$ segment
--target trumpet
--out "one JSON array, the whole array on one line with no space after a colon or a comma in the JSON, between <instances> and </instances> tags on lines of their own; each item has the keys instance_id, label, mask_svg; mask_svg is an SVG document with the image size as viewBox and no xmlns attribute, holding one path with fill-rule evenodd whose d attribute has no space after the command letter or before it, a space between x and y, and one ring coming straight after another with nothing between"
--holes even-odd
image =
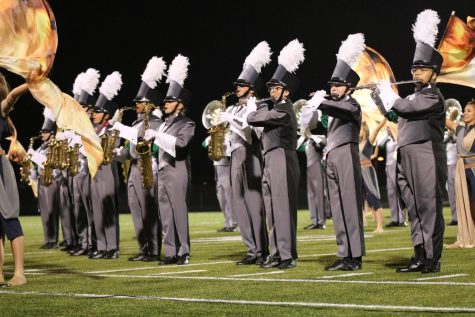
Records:
<instances>
[{"instance_id":1,"label":"trumpet","mask_svg":"<svg viewBox=\"0 0 475 317\"><path fill-rule=\"evenodd\" d=\"M357 86L349 89L352 91L364 89L369 89L373 90L376 89L378 83L369 83L369 84ZM418 80L404 80L406 81L402 81L390 82L391 85L396 85L413 84L422 83L422 81Z\"/></svg>"}]
</instances>

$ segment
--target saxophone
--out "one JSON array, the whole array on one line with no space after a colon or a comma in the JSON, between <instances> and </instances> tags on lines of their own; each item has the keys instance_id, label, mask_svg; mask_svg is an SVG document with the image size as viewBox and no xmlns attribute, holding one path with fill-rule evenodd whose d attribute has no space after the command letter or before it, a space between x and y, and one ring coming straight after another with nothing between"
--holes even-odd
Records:
<instances>
[{"instance_id":1,"label":"saxophone","mask_svg":"<svg viewBox=\"0 0 475 317\"><path fill-rule=\"evenodd\" d=\"M44 171L44 185L47 186L51 185L53 180L53 172L55 161L54 163L55 157L55 152L54 150L57 145L57 141L53 138L48 145L48 147L47 160L43 163Z\"/></svg>"},{"instance_id":2,"label":"saxophone","mask_svg":"<svg viewBox=\"0 0 475 317\"><path fill-rule=\"evenodd\" d=\"M114 156L114 151L116 142L119 134L119 130L113 130L112 132L108 133L105 134L101 136L101 144L103 151L103 159L102 164L104 165L108 165L112 163ZM134 107L124 107L120 109L119 110L119 114L117 119L117 123L122 121L123 113L124 111L134 109Z\"/></svg>"},{"instance_id":3,"label":"saxophone","mask_svg":"<svg viewBox=\"0 0 475 317\"><path fill-rule=\"evenodd\" d=\"M140 175L141 173L142 187L145 189L149 189L153 188L154 182L153 176L152 161L152 146L151 141L143 140L138 141L136 147L136 152L140 158L139 162ZM154 107L152 104L148 104L145 108L145 113L143 123L145 132L150 127L149 120L150 113Z\"/></svg>"},{"instance_id":4,"label":"saxophone","mask_svg":"<svg viewBox=\"0 0 475 317\"><path fill-rule=\"evenodd\" d=\"M69 162L68 167L68 172L69 176L73 177L79 173L79 167L80 169L79 162L79 150L80 146L79 144L75 144L74 146L68 148L67 153L68 158Z\"/></svg>"},{"instance_id":5,"label":"saxophone","mask_svg":"<svg viewBox=\"0 0 475 317\"><path fill-rule=\"evenodd\" d=\"M31 155L29 155L23 159L20 163L21 165L20 169L20 173L21 181L27 185L31 185L30 179L29 178L29 174L31 166ZM30 138L28 149L29 150L33 148L34 142L36 139L40 138L39 136L35 136Z\"/></svg>"},{"instance_id":6,"label":"saxophone","mask_svg":"<svg viewBox=\"0 0 475 317\"><path fill-rule=\"evenodd\" d=\"M225 157L225 136L227 129L228 125L224 123L223 124L219 124L210 128L208 132L210 135L210 140L208 146L208 154L209 158L215 161L218 161ZM221 111L226 111L226 98L236 93L232 92L227 92L222 96L221 101Z\"/></svg>"}]
</instances>

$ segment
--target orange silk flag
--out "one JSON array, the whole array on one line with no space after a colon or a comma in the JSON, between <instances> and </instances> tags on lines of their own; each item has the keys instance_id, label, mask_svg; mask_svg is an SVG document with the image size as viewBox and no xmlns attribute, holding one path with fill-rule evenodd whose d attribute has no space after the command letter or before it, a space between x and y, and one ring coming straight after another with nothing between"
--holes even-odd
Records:
<instances>
[{"instance_id":1,"label":"orange silk flag","mask_svg":"<svg viewBox=\"0 0 475 317\"><path fill-rule=\"evenodd\" d=\"M446 31L440 43L438 50L444 58L440 74L437 79L437 82L456 84L475 88L475 18L471 17L467 17L467 23L465 23L459 18L455 16L453 12L448 22Z\"/></svg>"},{"instance_id":2,"label":"orange silk flag","mask_svg":"<svg viewBox=\"0 0 475 317\"><path fill-rule=\"evenodd\" d=\"M382 55L370 47L366 46L366 47L358 61L358 62L353 68L360 78L358 85L363 85L377 83L381 81L395 82L395 78L391 68ZM362 121L366 122L370 131L373 131L376 127L384 118L378 109L371 96L372 91L369 89L360 89L353 92L352 97L356 99L360 105L362 110ZM393 135L397 137L397 124L388 121L385 126L389 127ZM377 140L385 136L384 129L381 129L381 131L378 135ZM397 86L393 85L393 89L397 92Z\"/></svg>"},{"instance_id":3,"label":"orange silk flag","mask_svg":"<svg viewBox=\"0 0 475 317\"><path fill-rule=\"evenodd\" d=\"M53 12L46 0L0 0L0 67L26 78L30 73L41 67L41 77L28 85L30 91L33 97L55 114L57 126L63 129L70 129L81 135L83 145L87 154L89 171L93 177L102 161L103 154L99 139L86 113L76 100L61 91L47 76L53 64L58 42L56 23Z\"/></svg>"}]
</instances>

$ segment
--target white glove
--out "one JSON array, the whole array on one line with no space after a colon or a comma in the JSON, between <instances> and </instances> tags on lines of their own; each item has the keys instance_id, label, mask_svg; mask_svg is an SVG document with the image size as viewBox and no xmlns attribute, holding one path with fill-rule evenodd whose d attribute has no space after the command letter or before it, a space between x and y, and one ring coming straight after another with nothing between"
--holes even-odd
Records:
<instances>
[{"instance_id":1,"label":"white glove","mask_svg":"<svg viewBox=\"0 0 475 317\"><path fill-rule=\"evenodd\" d=\"M112 127L112 130L118 130L119 132L123 129L124 125L123 124L119 122L115 122Z\"/></svg>"},{"instance_id":2,"label":"white glove","mask_svg":"<svg viewBox=\"0 0 475 317\"><path fill-rule=\"evenodd\" d=\"M64 132L57 132L55 136L56 140L62 140L66 139L66 136Z\"/></svg>"},{"instance_id":3,"label":"white glove","mask_svg":"<svg viewBox=\"0 0 475 317\"><path fill-rule=\"evenodd\" d=\"M158 108L157 108L151 113L155 116L161 119L163 115L163 112Z\"/></svg>"},{"instance_id":4,"label":"white glove","mask_svg":"<svg viewBox=\"0 0 475 317\"><path fill-rule=\"evenodd\" d=\"M313 111L316 111L325 99L324 97L326 93L325 90L320 90L316 92L315 93L312 97L308 102Z\"/></svg>"},{"instance_id":5,"label":"white glove","mask_svg":"<svg viewBox=\"0 0 475 317\"><path fill-rule=\"evenodd\" d=\"M387 81L382 81L377 84L375 93L378 95L381 100L386 111L388 111L393 107L394 103L397 99L400 99L400 96L396 93L393 90L390 83Z\"/></svg>"},{"instance_id":6,"label":"white glove","mask_svg":"<svg viewBox=\"0 0 475 317\"><path fill-rule=\"evenodd\" d=\"M148 129L145 131L144 138L145 140L149 140L157 137L159 133L159 132L156 131L152 129Z\"/></svg>"},{"instance_id":7,"label":"white glove","mask_svg":"<svg viewBox=\"0 0 475 317\"><path fill-rule=\"evenodd\" d=\"M110 125L111 124L115 124L118 120L120 112L120 109L116 110L116 111L113 116L112 119L109 120Z\"/></svg>"},{"instance_id":8,"label":"white glove","mask_svg":"<svg viewBox=\"0 0 475 317\"><path fill-rule=\"evenodd\" d=\"M28 149L27 154L32 155L33 155L37 152L33 149Z\"/></svg>"},{"instance_id":9,"label":"white glove","mask_svg":"<svg viewBox=\"0 0 475 317\"><path fill-rule=\"evenodd\" d=\"M220 112L218 116L218 124L221 124L225 122L229 122L233 121L234 117L232 114L228 113L223 111L224 112Z\"/></svg>"},{"instance_id":10,"label":"white glove","mask_svg":"<svg viewBox=\"0 0 475 317\"><path fill-rule=\"evenodd\" d=\"M256 98L254 97L249 97L247 101L247 112L249 113L257 111Z\"/></svg>"}]
</instances>

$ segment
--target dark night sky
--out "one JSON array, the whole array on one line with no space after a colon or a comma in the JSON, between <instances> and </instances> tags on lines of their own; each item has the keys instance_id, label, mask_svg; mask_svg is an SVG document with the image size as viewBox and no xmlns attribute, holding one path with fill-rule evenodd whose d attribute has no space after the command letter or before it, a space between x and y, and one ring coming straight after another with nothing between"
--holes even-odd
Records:
<instances>
[{"instance_id":1,"label":"dark night sky","mask_svg":"<svg viewBox=\"0 0 475 317\"><path fill-rule=\"evenodd\" d=\"M212 165L200 144L206 136L206 131L201 124L201 111L209 101L220 98L223 93L232 89L232 83L240 73L245 58L255 45L262 40L268 41L274 53L271 64L263 70L263 80L269 80L277 65L277 57L281 48L296 37L304 44L306 59L297 73L302 81L299 91L292 97L294 101L317 89L326 88L326 83L336 63L335 55L341 42L351 33L364 32L366 39L366 44L378 50L389 62L398 80L410 79L409 66L412 60L415 45L412 35L411 26L420 11L429 8L438 11L442 21L439 26L439 39L442 34L452 9L456 11L457 16L465 20L467 15L475 16L474 0L455 1L329 1L323 6L322 1L221 1L219 6L216 1L126 1L86 0L77 1L51 0L50 3L57 20L59 40L56 60L50 77L65 93L71 93L72 85L76 75L90 67L100 70L102 79L116 69L122 73L124 85L116 100L122 106L129 105L138 90L141 75L149 59L153 56L163 56L168 65L179 52L190 58L189 76L184 85L193 93L192 105L188 115L198 123L192 153L193 183L213 182ZM43 121L42 108L28 95L20 100L12 116L19 130L20 139L26 147L28 138L39 130ZM441 89L446 98L455 96L463 105L475 92L473 88L442 84ZM21 82L21 78L9 75L10 82L13 86ZM400 89L403 96L409 93L408 87ZM131 117L125 117L125 123L130 123ZM166 85L162 83L161 90L165 93Z\"/></svg>"}]
</instances>

